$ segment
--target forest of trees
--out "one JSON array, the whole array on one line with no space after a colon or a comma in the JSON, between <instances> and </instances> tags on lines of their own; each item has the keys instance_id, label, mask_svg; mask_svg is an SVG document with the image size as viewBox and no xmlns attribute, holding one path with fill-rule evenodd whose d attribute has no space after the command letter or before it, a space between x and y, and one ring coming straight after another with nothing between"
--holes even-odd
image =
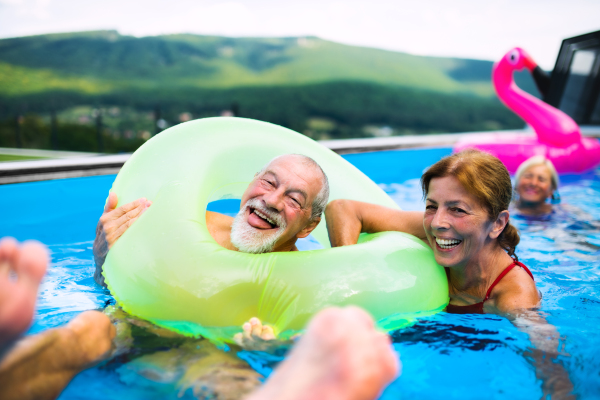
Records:
<instances>
[{"instance_id":1,"label":"forest of trees","mask_svg":"<svg viewBox=\"0 0 600 400\"><path fill-rule=\"evenodd\" d=\"M275 123L295 130L315 139L333 139L395 135L479 131L520 128L524 123L495 98L490 79L492 65L491 61L428 57L339 44L312 37L298 38L233 38L190 35L171 35L142 38L123 36L114 30L44 35L0 40L0 147L17 147L102 152L129 152L165 128L192 119L223 115L232 115ZM518 85L531 92L534 86L529 74L515 74Z\"/></svg>"},{"instance_id":2,"label":"forest of trees","mask_svg":"<svg viewBox=\"0 0 600 400\"><path fill-rule=\"evenodd\" d=\"M137 91L88 96L66 92L49 92L13 99L0 99L0 147L17 147L87 151L119 152L135 150L144 140L138 132L148 132L146 136L155 134L165 127L180 123L182 114L187 114L187 119L221 115L225 111L241 117L257 119L281 125L306 134L316 139L327 138L350 138L371 136L365 126L387 126L396 134L418 134L508 129L523 127L523 122L496 99L444 94L412 89L357 82L333 82L322 84L282 87L258 87L227 89L197 89L165 91L158 93ZM108 110L126 108L144 120L133 135L124 135L125 129L107 125ZM64 121L60 112L82 104L106 117L99 122L97 115L90 115L82 121ZM315 119L329 121L322 125L312 123Z\"/></svg>"}]
</instances>

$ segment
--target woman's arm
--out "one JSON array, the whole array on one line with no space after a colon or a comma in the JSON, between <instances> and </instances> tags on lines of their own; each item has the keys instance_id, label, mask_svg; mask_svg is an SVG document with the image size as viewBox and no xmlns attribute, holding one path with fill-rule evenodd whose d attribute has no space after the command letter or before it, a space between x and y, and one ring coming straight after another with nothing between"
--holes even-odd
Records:
<instances>
[{"instance_id":1,"label":"woman's arm","mask_svg":"<svg viewBox=\"0 0 600 400\"><path fill-rule=\"evenodd\" d=\"M425 241L426 237L423 225L423 212L402 211L378 205L356 201L339 199L329 203L325 212L327 227L331 244L334 247L356 244L361 232L372 233L387 231L397 231L409 233Z\"/></svg>"},{"instance_id":2,"label":"woman's arm","mask_svg":"<svg viewBox=\"0 0 600 400\"><path fill-rule=\"evenodd\" d=\"M531 310L514 310L509 316L513 324L520 330L528 334L532 347L527 350L524 355L527 360L535 369L536 377L542 381L543 398L547 398L548 394L552 399L575 399L575 395L573 394L574 386L567 371L558 358L561 355L569 357L569 354L564 352L561 343L565 340L560 340L560 336L555 326L549 324L539 311Z\"/></svg>"},{"instance_id":3,"label":"woman's arm","mask_svg":"<svg viewBox=\"0 0 600 400\"><path fill-rule=\"evenodd\" d=\"M492 312L499 315L506 315L518 329L528 334L532 346L523 354L527 360L535 369L536 375L542 382L542 388L545 399L549 394L552 399L570 399L575 397L571 394L573 386L568 373L558 359L559 355L568 355L562 352L560 341L560 336L555 326L549 324L541 313L535 309L540 307L540 298L536 287L533 281L524 270L515 268L501 280L492 294L492 298L486 304L486 312Z\"/></svg>"}]
</instances>

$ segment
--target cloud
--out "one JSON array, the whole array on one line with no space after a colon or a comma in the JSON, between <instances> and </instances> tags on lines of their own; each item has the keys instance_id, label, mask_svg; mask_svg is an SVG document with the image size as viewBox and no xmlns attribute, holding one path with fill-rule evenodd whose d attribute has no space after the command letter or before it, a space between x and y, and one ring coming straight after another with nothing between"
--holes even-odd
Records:
<instances>
[{"instance_id":1,"label":"cloud","mask_svg":"<svg viewBox=\"0 0 600 400\"><path fill-rule=\"evenodd\" d=\"M259 21L253 9L241 2L230 1L211 4L200 4L183 8L181 13L173 14L166 18L162 22L163 28L169 28L173 33L190 32L208 34L234 36L245 36L254 32Z\"/></svg>"},{"instance_id":2,"label":"cloud","mask_svg":"<svg viewBox=\"0 0 600 400\"><path fill-rule=\"evenodd\" d=\"M91 3L79 0L0 0L0 37L7 37L65 31L116 29L125 34L140 36L173 33L192 33L208 35L243 36L299 36L312 35L343 43L409 52L414 54L463 57L494 60L499 58L510 48L519 45L527 49L543 68L552 69L562 39L599 29L600 2L596 0L572 0L567 7L561 0L498 0L490 3L477 0L429 0L425 2L402 0L290 0L286 1L268 0L126 0L105 0Z\"/></svg>"},{"instance_id":3,"label":"cloud","mask_svg":"<svg viewBox=\"0 0 600 400\"><path fill-rule=\"evenodd\" d=\"M30 18L41 20L50 18L50 10L51 0L0 0L0 5L5 6L12 9L18 17L25 19Z\"/></svg>"}]
</instances>

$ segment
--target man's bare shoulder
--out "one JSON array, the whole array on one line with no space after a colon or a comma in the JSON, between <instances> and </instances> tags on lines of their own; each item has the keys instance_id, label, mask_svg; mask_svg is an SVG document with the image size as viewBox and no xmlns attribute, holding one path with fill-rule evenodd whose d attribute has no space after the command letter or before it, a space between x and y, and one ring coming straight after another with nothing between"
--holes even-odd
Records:
<instances>
[{"instance_id":1,"label":"man's bare shoulder","mask_svg":"<svg viewBox=\"0 0 600 400\"><path fill-rule=\"evenodd\" d=\"M230 241L231 227L234 219L233 217L218 213L217 212L207 211L206 214L206 219L207 227L211 236L213 237L218 244L228 249L235 250L235 247L232 246Z\"/></svg>"},{"instance_id":2,"label":"man's bare shoulder","mask_svg":"<svg viewBox=\"0 0 600 400\"><path fill-rule=\"evenodd\" d=\"M219 213L211 211L206 211L206 220L209 230L211 226L222 228L230 229L234 219L233 217Z\"/></svg>"}]
</instances>

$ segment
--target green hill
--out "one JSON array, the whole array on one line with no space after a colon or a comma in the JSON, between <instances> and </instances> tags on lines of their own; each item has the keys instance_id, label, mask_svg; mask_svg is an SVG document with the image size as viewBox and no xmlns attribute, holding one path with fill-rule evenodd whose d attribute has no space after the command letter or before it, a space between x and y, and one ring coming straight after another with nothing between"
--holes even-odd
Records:
<instances>
[{"instance_id":1,"label":"green hill","mask_svg":"<svg viewBox=\"0 0 600 400\"><path fill-rule=\"evenodd\" d=\"M236 38L190 35L171 35L139 38L119 35L116 31L99 31L35 36L0 40L0 94L15 95L40 92L52 89L68 89L84 93L107 93L119 88L143 89L183 87L192 88L229 88L245 86L267 86L300 85L339 81L356 81L413 88L435 92L492 96L493 92L490 80L492 62L487 61L447 58L424 57L376 49L344 45L313 37L291 38Z\"/></svg>"},{"instance_id":2,"label":"green hill","mask_svg":"<svg viewBox=\"0 0 600 400\"><path fill-rule=\"evenodd\" d=\"M38 114L42 120L31 122L31 126L47 126L50 112L58 113L58 120L93 126L91 118L95 108L105 115L104 125L114 137L131 136L128 132L154 132L158 115L170 125L178 123L184 113L194 118L215 115L232 108L242 116L274 122L316 137L358 137L376 134L378 127L390 126L395 134L499 129L520 127L523 123L496 99L490 80L492 61L417 56L403 53L340 44L312 37L268 38L235 38L182 34L139 38L121 35L115 31L98 31L33 36L0 40L0 121L5 121L0 129L0 145L10 146L15 136L10 130L16 115ZM536 92L528 73L517 76L519 85L530 92ZM106 111L118 110L119 117L112 122Z\"/></svg>"}]
</instances>

